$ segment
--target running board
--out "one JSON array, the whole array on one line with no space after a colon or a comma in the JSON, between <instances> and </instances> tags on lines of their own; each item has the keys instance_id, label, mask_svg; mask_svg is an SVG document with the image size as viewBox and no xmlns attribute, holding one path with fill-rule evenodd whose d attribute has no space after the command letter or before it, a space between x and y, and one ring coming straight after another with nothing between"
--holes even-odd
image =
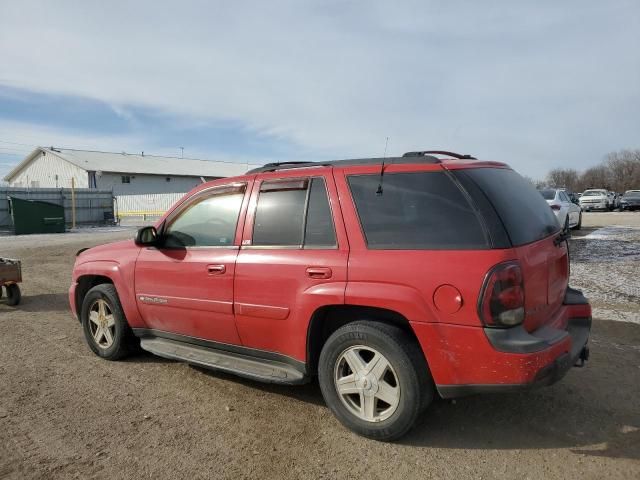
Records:
<instances>
[{"instance_id":1,"label":"running board","mask_svg":"<svg viewBox=\"0 0 640 480\"><path fill-rule=\"evenodd\" d=\"M257 358L222 350L194 345L169 339L154 337L156 338L142 338L140 344L143 349L158 356L169 359L184 361L190 364L210 369L223 371L243 377L268 383L289 384L300 384L305 383L309 380L304 374L293 367L284 363L273 360Z\"/></svg>"}]
</instances>

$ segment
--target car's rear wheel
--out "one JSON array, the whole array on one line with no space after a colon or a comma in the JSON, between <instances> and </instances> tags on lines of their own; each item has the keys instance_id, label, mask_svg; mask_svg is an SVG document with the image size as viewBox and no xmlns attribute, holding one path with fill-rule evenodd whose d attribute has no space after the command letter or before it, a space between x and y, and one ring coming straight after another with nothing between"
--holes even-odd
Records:
<instances>
[{"instance_id":1,"label":"car's rear wheel","mask_svg":"<svg viewBox=\"0 0 640 480\"><path fill-rule=\"evenodd\" d=\"M574 228L575 230L579 230L581 229L582 221L582 212L579 213L579 218L578 222Z\"/></svg>"},{"instance_id":2,"label":"car's rear wheel","mask_svg":"<svg viewBox=\"0 0 640 480\"><path fill-rule=\"evenodd\" d=\"M318 371L319 383L326 403L342 424L361 435L379 440L394 440L407 433L423 410L430 404L434 394L434 386L424 357L417 343L398 327L376 322L360 321L345 325L332 334L326 342L320 356Z\"/></svg>"},{"instance_id":3,"label":"car's rear wheel","mask_svg":"<svg viewBox=\"0 0 640 480\"><path fill-rule=\"evenodd\" d=\"M86 295L83 301L81 312L81 318L86 341L93 352L97 355L108 360L118 360L124 358L135 349L135 340L126 319L115 288L112 284L102 284L92 288Z\"/></svg>"}]
</instances>

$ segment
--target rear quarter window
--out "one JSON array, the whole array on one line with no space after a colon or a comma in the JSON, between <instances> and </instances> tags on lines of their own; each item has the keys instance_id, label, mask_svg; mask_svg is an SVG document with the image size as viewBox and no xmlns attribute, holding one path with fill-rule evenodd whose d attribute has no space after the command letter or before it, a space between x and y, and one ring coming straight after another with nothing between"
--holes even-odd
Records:
<instances>
[{"instance_id":1,"label":"rear quarter window","mask_svg":"<svg viewBox=\"0 0 640 480\"><path fill-rule=\"evenodd\" d=\"M560 231L560 226L552 210L544 199L531 183L514 171L507 168L471 168L462 170L457 170L453 173L465 187L471 181L477 185L490 201L501 220L514 247L534 242Z\"/></svg>"},{"instance_id":2,"label":"rear quarter window","mask_svg":"<svg viewBox=\"0 0 640 480\"><path fill-rule=\"evenodd\" d=\"M482 224L476 212L467 200L464 194L444 171L432 172L388 173L384 175L383 194L376 194L380 179L379 174L352 175L347 178L368 247L372 249L489 249L489 243Z\"/></svg>"}]
</instances>

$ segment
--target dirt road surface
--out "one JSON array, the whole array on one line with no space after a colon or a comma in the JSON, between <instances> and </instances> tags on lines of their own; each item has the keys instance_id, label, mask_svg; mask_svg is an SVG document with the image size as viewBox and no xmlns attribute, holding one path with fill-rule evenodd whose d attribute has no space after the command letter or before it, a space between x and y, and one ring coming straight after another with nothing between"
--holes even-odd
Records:
<instances>
[{"instance_id":1,"label":"dirt road surface","mask_svg":"<svg viewBox=\"0 0 640 480\"><path fill-rule=\"evenodd\" d=\"M302 387L268 386L143 354L124 362L107 362L93 355L86 345L79 324L69 313L66 296L75 252L80 248L133 236L131 229L23 237L0 237L0 255L22 259L24 267L23 304L16 309L0 304L0 479L58 478L144 478L313 479L317 478L392 479L568 478L593 479L640 478L640 324L634 322L639 312L640 214L585 213L584 229L572 238L572 282L593 296L595 317L591 342L592 358L585 369L572 369L561 383L526 394L473 396L452 402L436 401L411 433L399 442L390 445L361 438L343 428L324 405L316 382Z\"/></svg>"}]
</instances>

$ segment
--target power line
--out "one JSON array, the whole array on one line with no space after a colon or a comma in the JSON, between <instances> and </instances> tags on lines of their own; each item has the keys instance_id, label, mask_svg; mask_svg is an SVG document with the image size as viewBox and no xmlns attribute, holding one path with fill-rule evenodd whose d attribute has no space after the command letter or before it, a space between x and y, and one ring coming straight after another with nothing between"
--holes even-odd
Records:
<instances>
[{"instance_id":1,"label":"power line","mask_svg":"<svg viewBox=\"0 0 640 480\"><path fill-rule=\"evenodd\" d=\"M42 143L38 145L15 142L4 140L0 140L0 143L11 145L17 145L27 147L31 150L6 147L0 146L0 149L7 150L13 150L17 152L16 155L23 155L28 153L32 150L39 147L48 148L52 144ZM159 157L180 159L189 160L212 161L219 163L235 164L244 163L231 160L221 160L184 157L184 147L181 147L181 157L177 157L172 155L146 154L143 156L148 157ZM56 149L76 151L83 151L99 153L125 153L128 155L139 155L139 153L118 151L117 152L93 149L91 148L80 148L68 146L62 146L56 145ZM263 163L257 160L258 163L251 163L251 165L258 165ZM247 164L251 161L247 160Z\"/></svg>"},{"instance_id":2,"label":"power line","mask_svg":"<svg viewBox=\"0 0 640 480\"><path fill-rule=\"evenodd\" d=\"M0 143L10 144L15 145L24 146L34 148L36 147L36 145L26 144L16 142L12 142L3 140L0 140Z\"/></svg>"}]
</instances>

